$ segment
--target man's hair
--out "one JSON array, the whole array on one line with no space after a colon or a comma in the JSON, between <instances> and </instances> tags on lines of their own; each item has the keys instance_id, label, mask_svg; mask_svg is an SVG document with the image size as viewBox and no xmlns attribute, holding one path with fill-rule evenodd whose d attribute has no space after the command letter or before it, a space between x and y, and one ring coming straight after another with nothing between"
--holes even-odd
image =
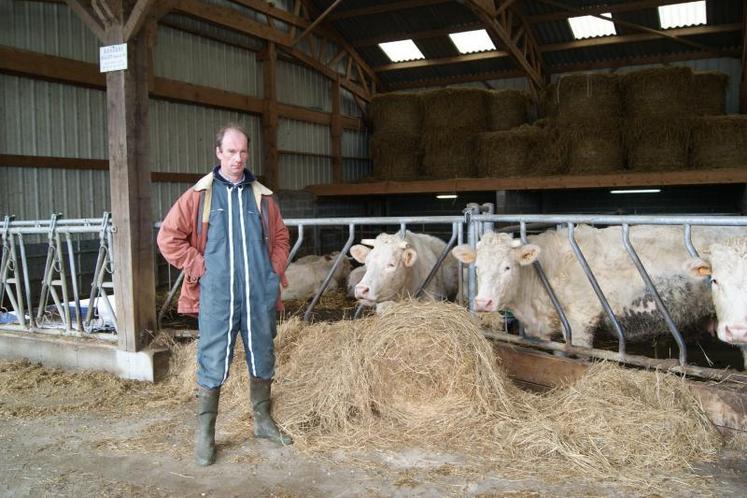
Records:
<instances>
[{"instance_id":1,"label":"man's hair","mask_svg":"<svg viewBox=\"0 0 747 498\"><path fill-rule=\"evenodd\" d=\"M216 134L216 140L215 145L217 148L221 148L224 136L228 130L233 130L237 131L241 133L245 136L247 141L248 146L250 142L250 137L246 131L241 125L234 123L226 123Z\"/></svg>"}]
</instances>

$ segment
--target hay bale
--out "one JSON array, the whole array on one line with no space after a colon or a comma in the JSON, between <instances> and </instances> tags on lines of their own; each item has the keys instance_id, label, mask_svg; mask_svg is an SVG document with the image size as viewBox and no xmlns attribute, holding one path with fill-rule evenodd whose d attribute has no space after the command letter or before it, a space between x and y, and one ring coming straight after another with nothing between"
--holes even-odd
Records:
<instances>
[{"instance_id":1,"label":"hay bale","mask_svg":"<svg viewBox=\"0 0 747 498\"><path fill-rule=\"evenodd\" d=\"M694 81L692 69L686 67L660 67L628 73L622 77L625 113L628 118L643 118L684 117L693 114L693 101Z\"/></svg>"},{"instance_id":2,"label":"hay bale","mask_svg":"<svg viewBox=\"0 0 747 498\"><path fill-rule=\"evenodd\" d=\"M557 83L552 83L543 88L540 92L539 101L539 108L541 116L545 118L555 119L558 114L558 109L559 99Z\"/></svg>"},{"instance_id":3,"label":"hay bale","mask_svg":"<svg viewBox=\"0 0 747 498\"><path fill-rule=\"evenodd\" d=\"M422 174L428 177L439 179L444 178L471 177L475 176L474 162L476 134L464 128L440 128L438 129L426 129L422 136L421 146L422 154Z\"/></svg>"},{"instance_id":4,"label":"hay bale","mask_svg":"<svg viewBox=\"0 0 747 498\"><path fill-rule=\"evenodd\" d=\"M417 178L420 167L420 136L409 134L393 132L380 132L374 134L371 139L371 146L373 165L373 176L383 180L409 180Z\"/></svg>"},{"instance_id":5,"label":"hay bale","mask_svg":"<svg viewBox=\"0 0 747 498\"><path fill-rule=\"evenodd\" d=\"M568 74L558 81L556 93L558 106L557 117L559 122L566 124L574 124L594 121L598 122L618 119L622 112L622 94L620 88L618 75L605 73Z\"/></svg>"},{"instance_id":6,"label":"hay bale","mask_svg":"<svg viewBox=\"0 0 747 498\"><path fill-rule=\"evenodd\" d=\"M419 93L383 93L374 96L369 105L369 112L372 119L374 132L399 133L410 135L417 135L421 131L423 115L423 104Z\"/></svg>"},{"instance_id":7,"label":"hay bale","mask_svg":"<svg viewBox=\"0 0 747 498\"><path fill-rule=\"evenodd\" d=\"M610 123L600 122L598 127L594 128L586 127L566 127L561 130L561 140L567 153L566 157L569 174L587 174L611 172L623 170L625 165L622 132L617 120Z\"/></svg>"},{"instance_id":8,"label":"hay bale","mask_svg":"<svg viewBox=\"0 0 747 498\"><path fill-rule=\"evenodd\" d=\"M483 177L528 176L560 173L562 168L552 130L529 125L524 125L518 128L511 130L485 133L479 134L476 163L478 176Z\"/></svg>"},{"instance_id":9,"label":"hay bale","mask_svg":"<svg viewBox=\"0 0 747 498\"><path fill-rule=\"evenodd\" d=\"M521 125L527 123L527 118L529 101L528 97L525 93L514 90L507 89L488 93L486 97L488 112L488 129L494 131L505 130L520 126Z\"/></svg>"},{"instance_id":10,"label":"hay bale","mask_svg":"<svg viewBox=\"0 0 747 498\"><path fill-rule=\"evenodd\" d=\"M721 115L725 114L726 106L726 92L728 80L728 76L724 73L712 71L694 73L694 83L693 110L696 115L702 116Z\"/></svg>"},{"instance_id":11,"label":"hay bale","mask_svg":"<svg viewBox=\"0 0 747 498\"><path fill-rule=\"evenodd\" d=\"M747 168L747 115L732 115L728 116L714 116L698 118L695 122L692 131L692 166L697 169L726 168Z\"/></svg>"},{"instance_id":12,"label":"hay bale","mask_svg":"<svg viewBox=\"0 0 747 498\"><path fill-rule=\"evenodd\" d=\"M486 130L489 122L488 109L486 102L489 92L486 90L470 88L446 88L425 92L421 94L424 109L423 116L423 133L446 128L453 129L462 129L466 131L477 132Z\"/></svg>"},{"instance_id":13,"label":"hay bale","mask_svg":"<svg viewBox=\"0 0 747 498\"><path fill-rule=\"evenodd\" d=\"M690 120L682 119L648 119L646 120L627 120L623 128L625 147L628 162L628 168L637 171L658 171L687 169L689 165L688 152L690 137Z\"/></svg>"}]
</instances>

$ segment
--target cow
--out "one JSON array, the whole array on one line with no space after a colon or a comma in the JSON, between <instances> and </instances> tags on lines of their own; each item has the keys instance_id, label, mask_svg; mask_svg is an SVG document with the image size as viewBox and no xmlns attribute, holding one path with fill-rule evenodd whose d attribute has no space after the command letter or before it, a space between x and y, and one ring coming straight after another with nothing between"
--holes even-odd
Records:
<instances>
[{"instance_id":1,"label":"cow","mask_svg":"<svg viewBox=\"0 0 747 498\"><path fill-rule=\"evenodd\" d=\"M606 314L568 243L568 229L547 231L529 238L529 243L525 244L508 234L489 232L478 242L476 251L465 245L456 247L451 253L463 263L476 263L478 292L474 302L477 311L509 310L522 322L528 335L547 340L563 330L558 315L532 265L535 261L539 261L562 306L572 330L572 342L574 346L591 347L595 332L606 327ZM599 229L582 225L575 229L575 237L613 311L620 321L627 339L634 340L669 333L653 298L622 245L621 227ZM683 231L682 227L652 226L633 226L630 231L630 240L679 329L687 324L707 321L713 311L706 282L692 280L684 270L683 263L690 258L683 244ZM725 238L726 229L719 227L694 227L693 242L697 247L705 247L710 240Z\"/></svg>"},{"instance_id":2,"label":"cow","mask_svg":"<svg viewBox=\"0 0 747 498\"><path fill-rule=\"evenodd\" d=\"M321 286L340 252L334 252L325 256L311 255L300 258L295 262L290 264L286 270L286 276L288 280L288 286L281 291L281 300L304 300L314 296ZM352 265L347 256L344 256L325 292L334 290L343 285Z\"/></svg>"},{"instance_id":3,"label":"cow","mask_svg":"<svg viewBox=\"0 0 747 498\"><path fill-rule=\"evenodd\" d=\"M711 296L715 311L718 324L716 330L717 335L720 340L741 347L745 366L747 370L747 237L734 237L721 242L711 244L701 258L691 258L686 264L686 268L691 276L701 280L705 277L709 277Z\"/></svg>"},{"instance_id":4,"label":"cow","mask_svg":"<svg viewBox=\"0 0 747 498\"><path fill-rule=\"evenodd\" d=\"M380 233L375 239L365 239L350 249L351 256L359 262L365 264L365 272L361 280L355 287L355 296L360 303L371 306L408 297L414 297L417 290L433 268L439 256L446 248L446 243L440 239L426 234L417 234L407 231L404 238L397 234ZM425 297L435 300L442 300L455 296L458 287L457 277L458 261L449 254L424 291Z\"/></svg>"},{"instance_id":5,"label":"cow","mask_svg":"<svg viewBox=\"0 0 747 498\"><path fill-rule=\"evenodd\" d=\"M347 296L353 298L355 297L355 288L361 280L365 274L366 270L365 265L354 268L350 273L347 278Z\"/></svg>"}]
</instances>

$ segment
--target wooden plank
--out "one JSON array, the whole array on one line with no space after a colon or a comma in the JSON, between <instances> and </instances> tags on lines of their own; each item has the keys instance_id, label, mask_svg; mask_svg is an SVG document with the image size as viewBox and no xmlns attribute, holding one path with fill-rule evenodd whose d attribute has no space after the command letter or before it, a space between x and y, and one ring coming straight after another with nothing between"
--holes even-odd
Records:
<instances>
[{"instance_id":1,"label":"wooden plank","mask_svg":"<svg viewBox=\"0 0 747 498\"><path fill-rule=\"evenodd\" d=\"M328 20L331 21L356 17L366 16L376 14L387 13L426 6L432 6L447 2L447 0L403 0L396 2L391 2L379 5L354 9L349 9L337 12L329 16Z\"/></svg>"},{"instance_id":2,"label":"wooden plank","mask_svg":"<svg viewBox=\"0 0 747 498\"><path fill-rule=\"evenodd\" d=\"M306 187L308 191L320 196L380 195L416 193L446 193L476 191L515 190L535 190L583 188L631 187L743 183L747 182L747 167L706 170L698 170L655 172L632 172L609 174L562 176L486 178L462 178L442 180L426 180L406 182L387 181L372 183L350 184L319 184Z\"/></svg>"},{"instance_id":3,"label":"wooden plank","mask_svg":"<svg viewBox=\"0 0 747 498\"><path fill-rule=\"evenodd\" d=\"M277 58L276 45L268 41L263 66L264 107L262 117L262 126L264 157L263 170L269 189L277 189L279 182L278 124L277 79L277 70L276 66Z\"/></svg>"},{"instance_id":4,"label":"wooden plank","mask_svg":"<svg viewBox=\"0 0 747 498\"><path fill-rule=\"evenodd\" d=\"M79 86L90 87L101 89L105 88L106 82L105 76L100 73L97 65L66 58L42 54L26 50L0 45L0 71L24 76L28 76L38 79L71 83Z\"/></svg>"},{"instance_id":5,"label":"wooden plank","mask_svg":"<svg viewBox=\"0 0 747 498\"><path fill-rule=\"evenodd\" d=\"M124 41L129 41L140 29L143 25L153 6L156 0L137 0L137 2L130 13L129 18L124 26L123 35Z\"/></svg>"},{"instance_id":6,"label":"wooden plank","mask_svg":"<svg viewBox=\"0 0 747 498\"><path fill-rule=\"evenodd\" d=\"M65 0L65 2L99 40L104 40L104 26L89 8L90 4L89 2L83 2L80 0Z\"/></svg>"},{"instance_id":7,"label":"wooden plank","mask_svg":"<svg viewBox=\"0 0 747 498\"><path fill-rule=\"evenodd\" d=\"M199 104L207 106L241 111L253 114L261 114L263 110L263 100L257 97L227 91L165 78L155 78L152 90L152 95L164 99Z\"/></svg>"},{"instance_id":8,"label":"wooden plank","mask_svg":"<svg viewBox=\"0 0 747 498\"><path fill-rule=\"evenodd\" d=\"M535 386L541 390L570 384L577 380L587 371L590 364L586 362L552 355L522 347L493 341L494 350L506 372L513 380ZM734 433L741 433L747 430L747 386L739 383L731 383L727 381L721 383L688 381L689 385L702 404L704 412L716 426Z\"/></svg>"}]
</instances>

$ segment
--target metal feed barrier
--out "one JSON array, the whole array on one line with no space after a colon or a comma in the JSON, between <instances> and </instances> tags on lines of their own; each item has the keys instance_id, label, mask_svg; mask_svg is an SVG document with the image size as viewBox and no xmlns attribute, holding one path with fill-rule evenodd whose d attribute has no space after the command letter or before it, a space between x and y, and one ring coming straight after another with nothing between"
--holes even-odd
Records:
<instances>
[{"instance_id":1,"label":"metal feed barrier","mask_svg":"<svg viewBox=\"0 0 747 498\"><path fill-rule=\"evenodd\" d=\"M722 370L695 367L687 364L687 351L683 338L630 240L630 227L634 225L679 225L684 227L682 243L690 255L698 256L691 239L692 226L747 226L747 217L729 216L636 216L556 215L492 215L490 205L470 205L461 216L449 216L306 219L288 219L285 224L296 229L297 234L289 255L289 263L293 260L303 244L306 231L309 227L339 227L347 231L347 237L323 282L304 311L304 320L310 320L315 307L363 227L387 227L389 232L397 231L403 235L408 226L441 226L452 229L449 240L434 266L416 291L416 298L426 288L453 247L465 241L474 248L483 233L492 230L494 225L509 225L495 230L516 234L526 244L529 230L551 227L567 228L568 242L612 326L618 341L618 352L572 347L572 330L565 313L539 261L532 264L560 319L566 344L549 342L493 332L486 335L519 344L580 355L626 362L648 367L659 366L708 378L724 378ZM111 275L115 268L111 250L112 229L109 216L106 212L103 218L94 219L66 220L54 215L49 220L17 221L5 216L2 227L3 252L0 267L0 303L6 294L21 329L56 328L73 335L87 334L93 331L93 312L97 300L102 300L104 307L113 315L110 299ZM621 226L621 242L645 284L678 347L678 360L656 360L627 354L625 332L609 303L575 238L575 229L580 224ZM99 249L87 313L82 316L76 269L70 236L77 233L99 234ZM47 235L48 242L47 260L41 279L41 291L37 307L33 308L28 267L23 237L27 234ZM473 311L477 283L475 267L472 263L468 268L466 282L468 305ZM183 279L183 274L179 274L158 314L159 326ZM60 320L58 324L40 323L50 307L47 302L50 295ZM63 239L67 248L67 268L63 254ZM461 298L465 278L460 278L459 293ZM67 280L72 283L72 301L68 301L70 295ZM355 314L356 318L363 307L359 305Z\"/></svg>"}]
</instances>

